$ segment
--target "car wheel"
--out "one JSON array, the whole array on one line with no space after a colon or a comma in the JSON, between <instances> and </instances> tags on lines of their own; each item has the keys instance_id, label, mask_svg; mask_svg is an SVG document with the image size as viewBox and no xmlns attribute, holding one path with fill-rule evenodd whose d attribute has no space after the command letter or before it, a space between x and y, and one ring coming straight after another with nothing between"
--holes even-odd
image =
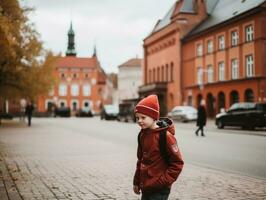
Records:
<instances>
[{"instance_id":1,"label":"car wheel","mask_svg":"<svg viewBox=\"0 0 266 200\"><path fill-rule=\"evenodd\" d=\"M224 127L224 125L221 120L218 120L217 125L217 126L219 129L223 129Z\"/></svg>"}]
</instances>

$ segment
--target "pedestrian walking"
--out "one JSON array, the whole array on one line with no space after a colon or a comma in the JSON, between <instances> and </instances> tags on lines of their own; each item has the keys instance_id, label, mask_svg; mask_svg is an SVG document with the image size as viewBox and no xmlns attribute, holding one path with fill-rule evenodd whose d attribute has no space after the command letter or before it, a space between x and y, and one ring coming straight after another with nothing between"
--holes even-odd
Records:
<instances>
[{"instance_id":1,"label":"pedestrian walking","mask_svg":"<svg viewBox=\"0 0 266 200\"><path fill-rule=\"evenodd\" d=\"M27 103L25 99L21 99L20 102L20 121L26 122L25 121L25 111L26 105Z\"/></svg>"},{"instance_id":2,"label":"pedestrian walking","mask_svg":"<svg viewBox=\"0 0 266 200\"><path fill-rule=\"evenodd\" d=\"M133 184L133 191L137 194L142 193L141 200L167 200L170 194L171 186L177 179L182 170L184 163L174 135L175 133L175 129L172 120L165 118L159 119L159 105L157 95L150 95L139 102L135 108L136 119L141 129L138 138L137 158L138 158Z\"/></svg>"},{"instance_id":3,"label":"pedestrian walking","mask_svg":"<svg viewBox=\"0 0 266 200\"><path fill-rule=\"evenodd\" d=\"M197 136L198 136L198 132L201 131L201 136L205 137L203 136L205 136L204 131L204 126L206 125L207 117L205 106L205 100L202 100L198 108L197 115L197 124L198 128L195 133L196 135Z\"/></svg>"},{"instance_id":4,"label":"pedestrian walking","mask_svg":"<svg viewBox=\"0 0 266 200\"><path fill-rule=\"evenodd\" d=\"M31 126L31 121L32 115L34 108L31 101L30 100L27 104L26 108L25 109L25 113L27 117L28 121L28 126Z\"/></svg>"}]
</instances>

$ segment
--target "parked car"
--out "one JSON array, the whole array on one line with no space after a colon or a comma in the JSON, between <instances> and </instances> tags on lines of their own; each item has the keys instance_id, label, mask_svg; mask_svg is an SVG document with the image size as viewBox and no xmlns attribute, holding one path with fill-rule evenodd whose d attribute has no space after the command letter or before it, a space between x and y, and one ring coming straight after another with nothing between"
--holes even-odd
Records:
<instances>
[{"instance_id":1,"label":"parked car","mask_svg":"<svg viewBox=\"0 0 266 200\"><path fill-rule=\"evenodd\" d=\"M256 127L266 127L266 103L254 103L245 102L241 103L236 103L231 106L227 112L223 112L216 115L216 122L215 120L216 126L220 129L225 127L223 126L239 126L243 128L244 129L253 129Z\"/></svg>"},{"instance_id":2,"label":"parked car","mask_svg":"<svg viewBox=\"0 0 266 200\"><path fill-rule=\"evenodd\" d=\"M71 115L71 111L69 107L59 107L55 109L55 115L53 116L58 117L56 116L63 117L70 117Z\"/></svg>"},{"instance_id":3,"label":"parked car","mask_svg":"<svg viewBox=\"0 0 266 200\"><path fill-rule=\"evenodd\" d=\"M135 114L134 113L135 103L133 102L127 102L125 103L120 103L119 105L119 109L118 120L123 122L127 122L131 121L136 122Z\"/></svg>"},{"instance_id":4,"label":"parked car","mask_svg":"<svg viewBox=\"0 0 266 200\"><path fill-rule=\"evenodd\" d=\"M193 121L197 119L197 109L191 106L176 106L166 115L174 120L178 120L184 122Z\"/></svg>"},{"instance_id":5,"label":"parked car","mask_svg":"<svg viewBox=\"0 0 266 200\"><path fill-rule=\"evenodd\" d=\"M104 105L102 110L101 113L101 119L109 120L110 119L117 119L119 111L119 109L117 105Z\"/></svg>"},{"instance_id":6,"label":"parked car","mask_svg":"<svg viewBox=\"0 0 266 200\"><path fill-rule=\"evenodd\" d=\"M93 117L93 114L90 108L83 108L79 109L76 113L76 117Z\"/></svg>"}]
</instances>

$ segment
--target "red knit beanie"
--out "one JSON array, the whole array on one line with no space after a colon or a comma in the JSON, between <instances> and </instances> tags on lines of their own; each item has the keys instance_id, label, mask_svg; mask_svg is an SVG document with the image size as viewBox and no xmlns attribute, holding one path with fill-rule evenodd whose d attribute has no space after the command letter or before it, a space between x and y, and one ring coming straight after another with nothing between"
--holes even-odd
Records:
<instances>
[{"instance_id":1,"label":"red knit beanie","mask_svg":"<svg viewBox=\"0 0 266 200\"><path fill-rule=\"evenodd\" d=\"M140 113L148 116L154 119L158 120L159 118L159 111L160 109L157 95L149 95L149 96L143 99L136 105L135 109L135 113Z\"/></svg>"}]
</instances>

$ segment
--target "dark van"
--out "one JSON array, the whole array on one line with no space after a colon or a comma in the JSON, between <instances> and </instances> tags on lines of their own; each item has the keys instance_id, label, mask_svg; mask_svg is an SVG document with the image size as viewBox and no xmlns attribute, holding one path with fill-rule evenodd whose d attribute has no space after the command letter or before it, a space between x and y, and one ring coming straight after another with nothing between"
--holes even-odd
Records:
<instances>
[{"instance_id":1,"label":"dark van","mask_svg":"<svg viewBox=\"0 0 266 200\"><path fill-rule=\"evenodd\" d=\"M247 129L251 130L255 128L256 127L266 127L266 103L256 103L245 102L241 103L236 103L231 106L227 112L220 113L216 115L216 120L215 122L216 126L220 129L225 127L223 126L239 126L243 128L243 129Z\"/></svg>"}]
</instances>

